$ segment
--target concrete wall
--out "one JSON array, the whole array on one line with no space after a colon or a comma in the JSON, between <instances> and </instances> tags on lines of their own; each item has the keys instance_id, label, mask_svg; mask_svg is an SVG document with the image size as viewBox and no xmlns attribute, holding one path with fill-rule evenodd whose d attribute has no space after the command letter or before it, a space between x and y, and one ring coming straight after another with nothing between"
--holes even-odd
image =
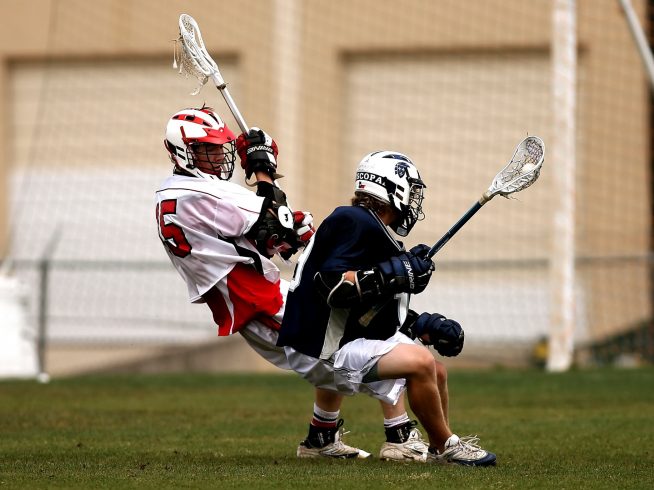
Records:
<instances>
[{"instance_id":1,"label":"concrete wall","mask_svg":"<svg viewBox=\"0 0 654 490\"><path fill-rule=\"evenodd\" d=\"M279 142L282 184L295 208L311 209L318 222L350 196L352 171L361 155L387 143L414 156L430 182L427 207L429 221L417 228L410 241L433 242L474 201L525 131L553 140L550 59L552 1L548 0L401 0L255 0L244 5L202 1L160 0L35 0L29 3L9 1L0 4L5 24L0 34L0 149L0 255L7 247L9 231L9 176L16 167L29 164L32 142L14 135L19 124L31 127L51 121L23 108L27 100L39 98L38 90L17 92L16 88L45 73L60 80L79 72L78 82L91 67L117 85L124 83L124 72L141 72L156 87L133 99L133 113L160 111L165 115L178 109L183 97L160 88L165 75L158 65L171 64L179 14L188 12L198 20L209 52L227 67L226 76L247 123L265 128ZM579 0L578 5L578 93L577 250L582 319L587 339L599 338L651 316L651 287L648 262L651 234L651 165L649 96L641 64L617 4L611 0ZM551 201L557 192L552 175L545 172L517 212L498 202L475 218L475 227L465 231L468 238L446 248L439 257L446 278L432 296L445 299L420 305L433 310L444 304L468 317L483 338L488 313L497 303L476 293L483 306L472 311L464 290L448 303L446 294L459 287L457 263L517 259L529 261L537 269L549 260L552 236ZM518 281L504 269L493 279L464 276L470 283L485 284L491 298L502 288L522 303L537 295L537 309L544 308L542 268L525 280L531 269L522 271ZM57 165L76 173L94 160L83 154L57 156ZM154 172L161 164L160 148L139 156ZM200 97L227 112L213 87L206 86ZM547 330L546 312L523 331L534 335ZM504 315L496 320L509 336L516 327ZM134 160L120 157L110 163L117 171ZM74 108L78 95L71 93L59 105ZM538 284L538 292L527 291L523 284ZM548 168L556 172L557 162L547 161ZM634 1L641 14L646 2ZM131 138L142 129L129 128ZM516 324L529 321L514 315ZM144 138L154 133L143 127Z\"/></svg>"}]
</instances>

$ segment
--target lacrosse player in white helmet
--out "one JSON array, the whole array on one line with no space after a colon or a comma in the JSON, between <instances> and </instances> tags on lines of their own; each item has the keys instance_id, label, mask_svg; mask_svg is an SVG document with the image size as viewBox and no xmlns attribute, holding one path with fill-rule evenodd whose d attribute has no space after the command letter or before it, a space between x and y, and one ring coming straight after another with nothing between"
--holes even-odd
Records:
<instances>
[{"instance_id":1,"label":"lacrosse player in white helmet","mask_svg":"<svg viewBox=\"0 0 654 490\"><path fill-rule=\"evenodd\" d=\"M206 303L211 311L219 337L240 333L254 350L279 368L290 369L283 349L276 346L288 283L280 278L280 270L270 259L276 253L287 259L306 244L314 232L312 214L299 211L291 212L286 205L286 196L273 182L277 177L277 144L264 132L256 127L237 138L212 108L202 107L181 110L168 120L164 143L173 164L173 174L164 181L156 193L156 213L159 237L173 265L186 283L190 301L194 303ZM367 458L370 454L342 442L338 416L342 395L331 391L315 389L314 417L321 420L325 444L316 455L339 458ZM247 178L255 176L257 189L256 193L230 181L234 172L236 148Z\"/></svg>"},{"instance_id":2,"label":"lacrosse player in white helmet","mask_svg":"<svg viewBox=\"0 0 654 490\"><path fill-rule=\"evenodd\" d=\"M414 423L405 415L385 420L386 440L380 449L380 458L453 463L472 466L495 465L496 456L478 447L476 438L460 438L451 431L448 420L447 372L445 366L436 360L425 346L432 345L443 356L457 356L463 348L464 335L460 324L439 314L417 313L408 308L411 294L420 294L428 285L434 266L428 255L429 245L416 245L407 252L391 233L404 237L424 215L422 208L424 185L415 166L407 156L394 151L378 151L365 156L356 170L355 193L351 206L341 206L324 220L300 257L289 291L278 344L285 347L290 366L316 387L334 390L347 395L365 393L389 404L398 403L406 390L411 408L428 434L428 447ZM415 451L424 448L422 457L415 457ZM424 345L413 343L418 338Z\"/></svg>"}]
</instances>

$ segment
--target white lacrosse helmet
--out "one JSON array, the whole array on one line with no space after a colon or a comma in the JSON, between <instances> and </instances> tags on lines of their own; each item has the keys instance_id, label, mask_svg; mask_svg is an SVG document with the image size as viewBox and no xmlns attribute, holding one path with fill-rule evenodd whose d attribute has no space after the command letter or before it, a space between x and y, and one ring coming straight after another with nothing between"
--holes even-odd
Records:
<instances>
[{"instance_id":1,"label":"white lacrosse helmet","mask_svg":"<svg viewBox=\"0 0 654 490\"><path fill-rule=\"evenodd\" d=\"M407 236L410 231L417 221L424 219L424 214L422 207L424 183L421 179L418 170L410 159L402 153L391 151L378 151L366 155L359 164L356 171L355 192L368 194L390 205L400 213L400 219L390 225L391 229L400 236Z\"/></svg>"},{"instance_id":2,"label":"white lacrosse helmet","mask_svg":"<svg viewBox=\"0 0 654 490\"><path fill-rule=\"evenodd\" d=\"M234 145L235 135L209 106L197 109L189 108L178 112L172 116L167 125L164 144L170 155L171 161L180 169L197 177L208 179L229 180L232 176L234 170L235 156Z\"/></svg>"}]
</instances>

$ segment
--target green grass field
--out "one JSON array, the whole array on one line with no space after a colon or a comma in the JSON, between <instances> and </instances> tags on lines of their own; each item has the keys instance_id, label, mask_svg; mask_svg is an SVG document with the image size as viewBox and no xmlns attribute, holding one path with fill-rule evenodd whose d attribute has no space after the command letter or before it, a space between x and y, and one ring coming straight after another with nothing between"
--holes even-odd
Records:
<instances>
[{"instance_id":1,"label":"green grass field","mask_svg":"<svg viewBox=\"0 0 654 490\"><path fill-rule=\"evenodd\" d=\"M326 488L461 488L654 489L654 368L632 370L591 370L552 375L534 371L460 371L450 373L451 426L459 435L478 434L484 447L498 454L498 467L486 468L385 463L375 459L355 461L296 460L296 444L304 437L312 405L312 387L294 375L183 375L95 377L56 380L45 386L29 381L0 382L0 488ZM346 399L341 412L350 431L345 440L376 454L383 440L381 413L375 401L363 395Z\"/></svg>"}]
</instances>

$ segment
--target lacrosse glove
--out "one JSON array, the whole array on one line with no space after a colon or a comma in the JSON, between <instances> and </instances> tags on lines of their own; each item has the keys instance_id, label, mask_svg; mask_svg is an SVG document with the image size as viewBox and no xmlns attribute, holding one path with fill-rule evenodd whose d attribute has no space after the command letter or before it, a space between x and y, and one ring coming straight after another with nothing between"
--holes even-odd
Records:
<instances>
[{"instance_id":1,"label":"lacrosse glove","mask_svg":"<svg viewBox=\"0 0 654 490\"><path fill-rule=\"evenodd\" d=\"M377 265L376 269L381 275L385 289L393 293L398 293L403 292L417 294L423 291L428 285L432 272L435 268L433 261L427 255L429 248L427 245L422 244L414 247L407 252L403 253Z\"/></svg>"},{"instance_id":2,"label":"lacrosse glove","mask_svg":"<svg viewBox=\"0 0 654 490\"><path fill-rule=\"evenodd\" d=\"M297 240L298 240L301 246L306 246L309 241L314 234L316 230L313 223L313 217L310 212L298 211L293 211L293 217L294 221L293 228L295 232Z\"/></svg>"},{"instance_id":3,"label":"lacrosse glove","mask_svg":"<svg viewBox=\"0 0 654 490\"><path fill-rule=\"evenodd\" d=\"M241 161L241 166L245 171L246 179L249 179L254 172L263 171L275 179L282 176L276 174L278 149L277 144L269 135L259 128L252 127L247 134L243 133L239 135L236 141L236 148Z\"/></svg>"},{"instance_id":4,"label":"lacrosse glove","mask_svg":"<svg viewBox=\"0 0 654 490\"><path fill-rule=\"evenodd\" d=\"M284 251L280 252L280 256L287 261L288 259L302 248L306 246L311 238L315 233L315 228L313 224L313 215L309 212L299 211L295 211L292 213L293 217L293 227L292 232L287 232L283 240L288 247Z\"/></svg>"},{"instance_id":5,"label":"lacrosse glove","mask_svg":"<svg viewBox=\"0 0 654 490\"><path fill-rule=\"evenodd\" d=\"M245 235L248 239L253 240L258 251L263 255L269 258L278 253L285 252L291 247L285 239L289 234L293 233L293 215L288 207L274 203L267 202L271 207L265 206L258 220Z\"/></svg>"},{"instance_id":6,"label":"lacrosse glove","mask_svg":"<svg viewBox=\"0 0 654 490\"><path fill-rule=\"evenodd\" d=\"M464 343L464 332L460 324L437 313L432 314L426 313L421 313L410 328L411 332L422 341L425 345L433 345L436 351L441 355L447 357L452 357L456 356L462 351ZM427 334L429 341L423 340Z\"/></svg>"}]
</instances>

